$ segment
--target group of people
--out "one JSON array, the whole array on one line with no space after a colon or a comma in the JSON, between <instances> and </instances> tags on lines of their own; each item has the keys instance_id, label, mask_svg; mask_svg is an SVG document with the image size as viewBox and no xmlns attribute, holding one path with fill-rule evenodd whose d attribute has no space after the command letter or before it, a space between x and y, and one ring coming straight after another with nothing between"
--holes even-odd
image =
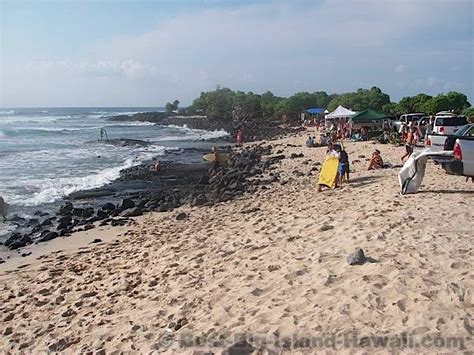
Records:
<instances>
[{"instance_id":1,"label":"group of people","mask_svg":"<svg viewBox=\"0 0 474 355\"><path fill-rule=\"evenodd\" d=\"M334 139L332 140L346 139L350 138L351 134L351 127L350 123L348 119L343 119L331 124L330 129L330 131Z\"/></svg>"}]
</instances>

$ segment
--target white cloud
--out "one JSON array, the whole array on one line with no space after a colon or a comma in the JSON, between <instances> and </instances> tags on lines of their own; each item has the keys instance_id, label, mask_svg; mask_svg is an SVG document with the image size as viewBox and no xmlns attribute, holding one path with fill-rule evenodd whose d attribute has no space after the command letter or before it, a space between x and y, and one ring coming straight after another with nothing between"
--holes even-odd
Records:
<instances>
[{"instance_id":1,"label":"white cloud","mask_svg":"<svg viewBox=\"0 0 474 355\"><path fill-rule=\"evenodd\" d=\"M394 69L395 72L398 73L402 73L406 70L406 66L402 64L398 64L400 65L397 65Z\"/></svg>"},{"instance_id":2,"label":"white cloud","mask_svg":"<svg viewBox=\"0 0 474 355\"><path fill-rule=\"evenodd\" d=\"M466 43L449 41L451 48L420 47L412 48L408 44L422 30L445 32L447 28L470 20L465 14L469 8L469 1L419 0L415 1L337 0L319 2L279 2L223 9L215 9L193 14L180 14L159 24L149 31L140 35L119 38L107 43L96 43L91 56L87 59L38 61L28 67L29 78L48 76L48 89L54 94L65 81L73 79L89 88L84 90L74 86L68 100L80 100L86 104L91 104L87 95L100 94L102 105L128 104L133 105L158 105L176 97L187 104L202 91L214 88L218 84L257 92L269 89L284 96L301 90L345 91L376 85L389 92L405 87L424 87L433 90L442 90L444 81L459 81L462 88L472 91L467 81L457 78L429 79L445 64L466 57L455 66L465 69L469 64ZM7 70L9 81L20 80L24 70L16 64L12 64L13 70ZM10 85L3 85L5 102L14 102L18 94ZM407 67L421 79L411 86L404 83ZM31 85L23 94L32 97L40 88ZM426 55L427 51L436 52L436 55ZM67 98L62 91L57 97Z\"/></svg>"}]
</instances>

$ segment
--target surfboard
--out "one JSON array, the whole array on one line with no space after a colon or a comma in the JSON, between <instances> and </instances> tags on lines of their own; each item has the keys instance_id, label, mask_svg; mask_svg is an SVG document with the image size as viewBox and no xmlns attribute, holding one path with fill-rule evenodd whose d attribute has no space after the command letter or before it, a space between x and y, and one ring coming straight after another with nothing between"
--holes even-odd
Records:
<instances>
[{"instance_id":1,"label":"surfboard","mask_svg":"<svg viewBox=\"0 0 474 355\"><path fill-rule=\"evenodd\" d=\"M318 183L329 187L334 188L335 183L337 175L339 161L336 157L328 156L323 162L319 177Z\"/></svg>"},{"instance_id":2,"label":"surfboard","mask_svg":"<svg viewBox=\"0 0 474 355\"><path fill-rule=\"evenodd\" d=\"M223 163L228 161L231 155L223 153L219 153L218 156L218 158L219 162ZM203 159L208 162L213 162L215 159L214 153L213 155L212 153L203 156Z\"/></svg>"}]
</instances>

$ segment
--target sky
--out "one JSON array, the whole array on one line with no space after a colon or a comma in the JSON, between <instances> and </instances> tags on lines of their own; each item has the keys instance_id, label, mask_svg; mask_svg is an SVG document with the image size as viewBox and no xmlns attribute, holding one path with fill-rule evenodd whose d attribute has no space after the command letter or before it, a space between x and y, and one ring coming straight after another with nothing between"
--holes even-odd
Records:
<instances>
[{"instance_id":1,"label":"sky","mask_svg":"<svg viewBox=\"0 0 474 355\"><path fill-rule=\"evenodd\" d=\"M474 0L338 0L248 1L240 0L0 0L0 107L160 106L175 99L188 106L203 91L213 90L218 86L257 93L269 90L280 96L288 96L300 91L338 93L350 92L360 88L379 87L396 102L402 97L422 92L431 95L460 90L474 105Z\"/></svg>"}]
</instances>

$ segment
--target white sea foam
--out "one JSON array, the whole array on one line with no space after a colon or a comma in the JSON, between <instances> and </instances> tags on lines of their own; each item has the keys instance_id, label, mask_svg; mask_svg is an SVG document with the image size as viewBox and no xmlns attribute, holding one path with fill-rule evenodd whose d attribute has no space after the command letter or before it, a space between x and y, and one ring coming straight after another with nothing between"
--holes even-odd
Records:
<instances>
[{"instance_id":1,"label":"white sea foam","mask_svg":"<svg viewBox=\"0 0 474 355\"><path fill-rule=\"evenodd\" d=\"M52 203L77 191L97 188L106 185L119 177L122 169L128 168L137 165L146 160L148 160L157 155L163 155L166 148L161 146L151 146L141 150L132 151L128 154L135 157L126 159L121 165L91 172L85 176L63 177L54 177L25 181L23 186L32 192L27 196L10 196L9 203L13 205L22 206L36 206L47 203ZM47 150L40 152L46 156L49 152ZM74 155L80 155L80 152L74 152ZM68 153L63 159L69 157Z\"/></svg>"},{"instance_id":2,"label":"white sea foam","mask_svg":"<svg viewBox=\"0 0 474 355\"><path fill-rule=\"evenodd\" d=\"M182 141L203 140L207 140L221 138L225 137L229 135L229 133L222 129L221 130L209 131L194 129L190 129L186 127L174 126L174 128L178 128L182 130L186 131L185 135L170 135L161 137L156 139L155 141Z\"/></svg>"},{"instance_id":3,"label":"white sea foam","mask_svg":"<svg viewBox=\"0 0 474 355\"><path fill-rule=\"evenodd\" d=\"M4 111L0 111L0 115L13 115L15 112L13 109L12 110Z\"/></svg>"}]
</instances>

